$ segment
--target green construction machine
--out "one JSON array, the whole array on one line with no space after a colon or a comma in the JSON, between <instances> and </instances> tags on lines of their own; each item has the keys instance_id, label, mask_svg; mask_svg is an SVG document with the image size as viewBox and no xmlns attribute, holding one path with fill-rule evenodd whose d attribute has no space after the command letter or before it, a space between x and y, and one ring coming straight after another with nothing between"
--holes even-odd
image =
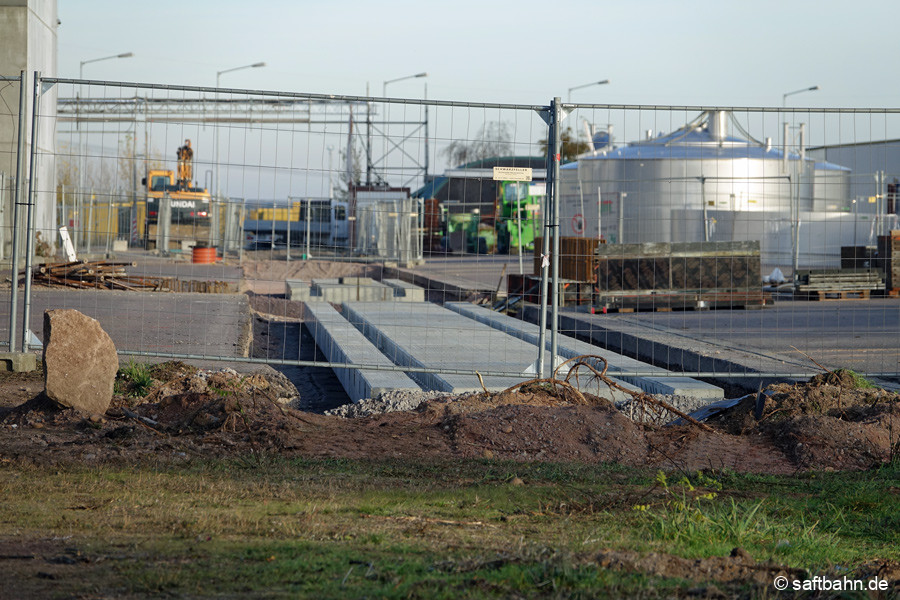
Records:
<instances>
[{"instance_id":1,"label":"green construction machine","mask_svg":"<svg viewBox=\"0 0 900 600\"><path fill-rule=\"evenodd\" d=\"M533 251L535 238L540 237L541 225L541 209L546 199L546 184L542 182L503 181L499 186L495 212L495 229L497 233L497 253L517 253L525 251Z\"/></svg>"}]
</instances>

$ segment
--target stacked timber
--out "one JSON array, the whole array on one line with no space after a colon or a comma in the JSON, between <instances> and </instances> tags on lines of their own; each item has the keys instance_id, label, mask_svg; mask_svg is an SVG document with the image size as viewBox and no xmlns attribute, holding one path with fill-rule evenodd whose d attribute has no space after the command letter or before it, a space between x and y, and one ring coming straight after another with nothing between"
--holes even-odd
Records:
<instances>
[{"instance_id":1,"label":"stacked timber","mask_svg":"<svg viewBox=\"0 0 900 600\"><path fill-rule=\"evenodd\" d=\"M593 280L596 267L595 249L602 243L598 239L578 237L560 237L559 277L576 282L588 282ZM543 238L535 238L534 249L534 275L541 276L541 255L543 248Z\"/></svg>"},{"instance_id":2,"label":"stacked timber","mask_svg":"<svg viewBox=\"0 0 900 600\"><path fill-rule=\"evenodd\" d=\"M39 284L84 289L100 289L134 291L193 292L210 293L229 293L234 291L233 286L227 282L213 281L181 280L174 278L158 278L129 275L125 272L127 267L135 267L138 263L130 262L99 261L91 262L81 260L72 262L43 264L34 268L32 274L32 283Z\"/></svg>"},{"instance_id":3,"label":"stacked timber","mask_svg":"<svg viewBox=\"0 0 900 600\"><path fill-rule=\"evenodd\" d=\"M764 305L765 297L761 288L761 274L759 241L734 242L654 243L601 245L595 250L596 262L596 304L600 309L637 310L671 310L676 309L758 307Z\"/></svg>"},{"instance_id":4,"label":"stacked timber","mask_svg":"<svg viewBox=\"0 0 900 600\"><path fill-rule=\"evenodd\" d=\"M868 299L872 290L878 290L883 288L883 279L881 271L877 269L825 269L817 270L798 271L797 285L794 297L798 299L816 300L859 299Z\"/></svg>"},{"instance_id":5,"label":"stacked timber","mask_svg":"<svg viewBox=\"0 0 900 600\"><path fill-rule=\"evenodd\" d=\"M877 266L883 270L885 274L885 285L886 289L890 295L896 295L900 294L900 230L892 230L889 236L879 236L877 242L878 253Z\"/></svg>"}]
</instances>

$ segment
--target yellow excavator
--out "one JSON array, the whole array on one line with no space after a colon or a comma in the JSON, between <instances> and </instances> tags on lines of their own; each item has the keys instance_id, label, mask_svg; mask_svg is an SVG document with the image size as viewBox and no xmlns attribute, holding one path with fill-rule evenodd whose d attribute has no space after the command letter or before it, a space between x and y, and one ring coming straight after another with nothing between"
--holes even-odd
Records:
<instances>
[{"instance_id":1,"label":"yellow excavator","mask_svg":"<svg viewBox=\"0 0 900 600\"><path fill-rule=\"evenodd\" d=\"M150 169L142 181L147 191L147 222L152 225L158 221L159 201L163 196L169 195L172 215L171 220L173 225L208 223L210 216L210 195L207 189L191 186L193 152L189 138L182 147L178 148L177 179L176 173L170 170Z\"/></svg>"}]
</instances>

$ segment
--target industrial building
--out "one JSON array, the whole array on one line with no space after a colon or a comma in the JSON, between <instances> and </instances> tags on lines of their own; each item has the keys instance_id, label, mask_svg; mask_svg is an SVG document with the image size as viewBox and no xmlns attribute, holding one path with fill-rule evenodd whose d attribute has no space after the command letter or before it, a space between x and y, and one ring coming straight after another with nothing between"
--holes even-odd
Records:
<instances>
[{"instance_id":1,"label":"industrial building","mask_svg":"<svg viewBox=\"0 0 900 600\"><path fill-rule=\"evenodd\" d=\"M850 195L851 168L815 158L805 152L805 126L800 127L799 142L789 148L786 135L781 147L751 138L729 111L707 111L676 131L617 147L606 146L584 154L560 169L561 235L566 236L600 237L610 243L726 241L760 241L763 268L779 267L787 273L797 268L839 267L841 246L862 244L869 235L875 207L855 207Z\"/></svg>"}]
</instances>

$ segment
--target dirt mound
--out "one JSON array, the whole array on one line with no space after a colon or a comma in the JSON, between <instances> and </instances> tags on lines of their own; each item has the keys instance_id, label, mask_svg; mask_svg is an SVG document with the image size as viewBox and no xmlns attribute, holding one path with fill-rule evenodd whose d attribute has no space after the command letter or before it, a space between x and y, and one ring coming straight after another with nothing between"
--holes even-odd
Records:
<instances>
[{"instance_id":1,"label":"dirt mound","mask_svg":"<svg viewBox=\"0 0 900 600\"><path fill-rule=\"evenodd\" d=\"M380 278L382 269L380 265L370 265L358 263L321 260L295 260L289 262L285 260L260 260L246 257L242 263L243 276L247 289L258 294L285 294L285 279L298 279L308 281L314 279L335 278L345 276L363 276Z\"/></svg>"},{"instance_id":2,"label":"dirt mound","mask_svg":"<svg viewBox=\"0 0 900 600\"><path fill-rule=\"evenodd\" d=\"M656 468L694 470L709 468L779 474L818 469L864 469L883 463L900 450L900 398L880 390L841 387L817 380L800 385L774 385L758 397L754 393L711 421L711 429L697 425L661 426L635 423L606 400L539 383L500 393L476 393L409 403L411 409L351 419L297 411L297 392L281 373L242 375L230 369L206 371L175 362L153 366L151 391L143 398L117 396L108 414L85 419L71 411L61 410L39 394L40 375L0 378L0 458L48 462L95 460L130 460L152 456L216 456L275 451L289 456L459 458L486 458L596 463L611 462Z\"/></svg>"},{"instance_id":3,"label":"dirt mound","mask_svg":"<svg viewBox=\"0 0 900 600\"><path fill-rule=\"evenodd\" d=\"M762 436L800 469L865 469L888 460L900 450L900 395L884 390L860 386L859 376L847 370L815 376L804 384L775 384L760 393L747 396L736 406L711 419L710 423L735 436Z\"/></svg>"},{"instance_id":4,"label":"dirt mound","mask_svg":"<svg viewBox=\"0 0 900 600\"><path fill-rule=\"evenodd\" d=\"M639 428L610 405L584 406L538 406L524 402L519 404L507 403L484 410L452 411L441 424L456 452L463 457L486 456L518 460L613 462L632 465L642 464L646 458L646 444Z\"/></svg>"}]
</instances>

